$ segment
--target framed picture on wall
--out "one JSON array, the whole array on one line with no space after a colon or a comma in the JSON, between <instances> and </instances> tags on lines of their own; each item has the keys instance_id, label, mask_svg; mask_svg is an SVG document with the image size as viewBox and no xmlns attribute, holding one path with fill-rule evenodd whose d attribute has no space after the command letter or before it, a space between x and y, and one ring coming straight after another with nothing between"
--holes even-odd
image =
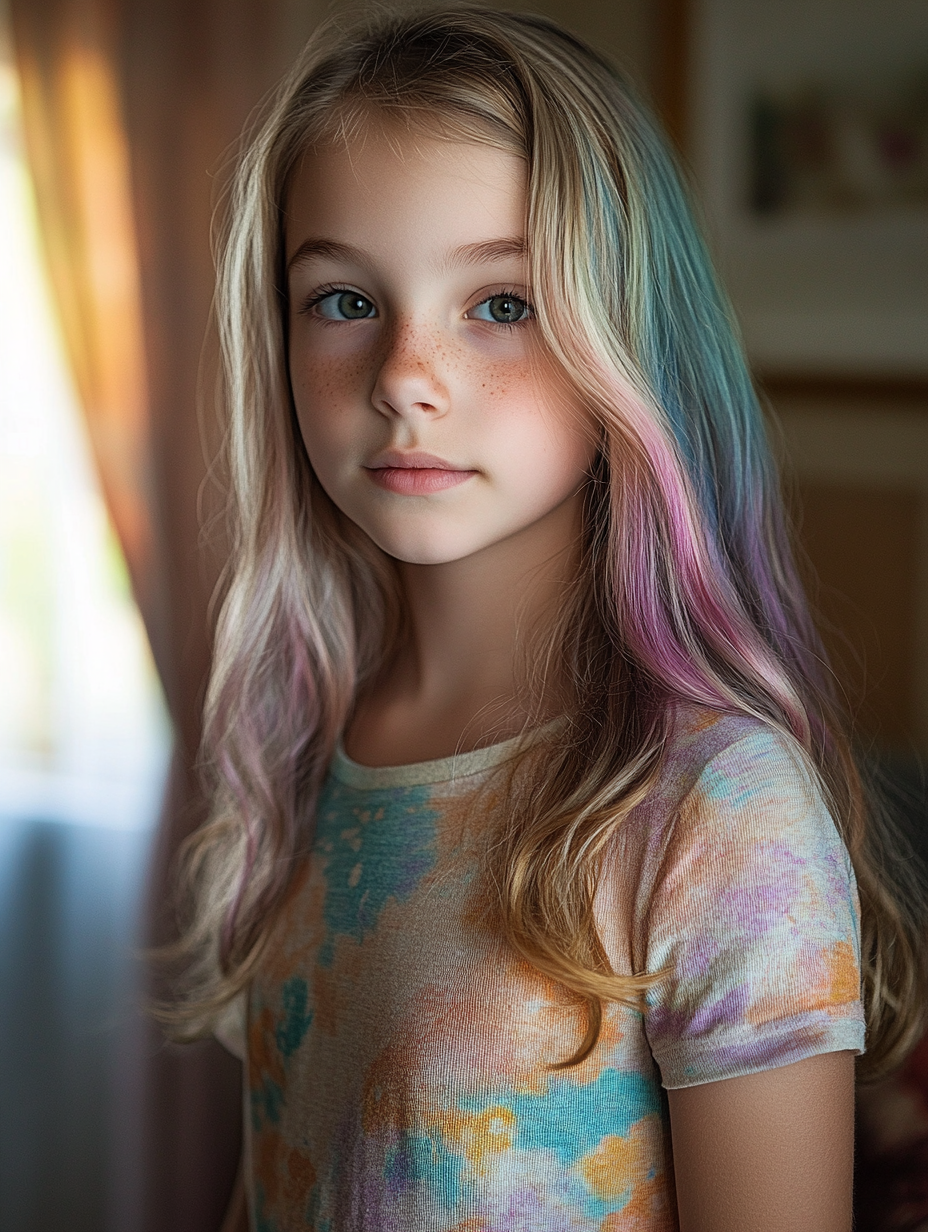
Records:
<instances>
[{"instance_id":1,"label":"framed picture on wall","mask_svg":"<svg viewBox=\"0 0 928 1232\"><path fill-rule=\"evenodd\" d=\"M736 305L753 363L761 373L911 378L928 376L928 5L919 0L778 0L690 0L688 146L717 258Z\"/></svg>"}]
</instances>

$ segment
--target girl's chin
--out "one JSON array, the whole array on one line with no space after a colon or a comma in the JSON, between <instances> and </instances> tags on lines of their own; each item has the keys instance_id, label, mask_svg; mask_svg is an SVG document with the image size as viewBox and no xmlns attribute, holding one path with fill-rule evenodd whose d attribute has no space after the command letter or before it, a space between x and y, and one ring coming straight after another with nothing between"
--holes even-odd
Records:
<instances>
[{"instance_id":1,"label":"girl's chin","mask_svg":"<svg viewBox=\"0 0 928 1232\"><path fill-rule=\"evenodd\" d=\"M486 540L469 537L463 539L459 536L435 534L407 534L368 525L363 528L376 545L389 556L401 564L432 566L450 564L476 555L497 540L491 537Z\"/></svg>"}]
</instances>

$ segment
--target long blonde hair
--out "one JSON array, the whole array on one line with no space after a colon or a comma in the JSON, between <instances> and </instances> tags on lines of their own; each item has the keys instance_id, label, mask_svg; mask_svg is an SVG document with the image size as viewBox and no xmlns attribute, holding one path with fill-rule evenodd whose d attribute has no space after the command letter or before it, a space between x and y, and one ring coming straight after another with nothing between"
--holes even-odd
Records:
<instances>
[{"instance_id":1,"label":"long blonde hair","mask_svg":"<svg viewBox=\"0 0 928 1232\"><path fill-rule=\"evenodd\" d=\"M189 958L187 995L173 1016L181 1031L195 1032L250 979L300 856L311 846L314 801L358 691L373 678L399 633L404 615L391 562L331 504L312 473L296 424L286 370L282 214L290 178L304 149L352 141L374 114L518 152L528 166L527 240L533 301L544 343L602 426L603 443L587 488L580 577L547 650L570 669L567 717L546 751L546 773L519 795L489 856L503 934L528 961L572 990L588 1008L588 1029L569 1065L585 1057L597 1040L605 1000L639 1004L656 973L620 978L609 967L592 912L599 865L611 836L656 783L675 699L756 717L787 736L821 783L855 864L863 906L863 955L872 1072L900 1058L921 1029L924 973L917 960L916 894L891 883L877 809L866 803L795 569L761 414L724 297L716 282L672 158L656 127L611 66L547 19L470 7L375 19L345 33L330 25L311 41L279 91L240 163L219 270L218 316L225 362L233 543L206 706L204 750L213 801L212 816L186 852L195 908L182 948Z\"/></svg>"}]
</instances>

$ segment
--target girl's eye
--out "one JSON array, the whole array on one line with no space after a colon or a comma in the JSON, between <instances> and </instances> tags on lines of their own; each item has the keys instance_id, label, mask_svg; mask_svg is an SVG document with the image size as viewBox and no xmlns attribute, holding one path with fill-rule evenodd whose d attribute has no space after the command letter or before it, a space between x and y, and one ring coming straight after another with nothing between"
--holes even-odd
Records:
<instances>
[{"instance_id":1,"label":"girl's eye","mask_svg":"<svg viewBox=\"0 0 928 1232\"><path fill-rule=\"evenodd\" d=\"M515 295L507 294L500 294L488 298L477 305L466 314L468 318L502 324L517 324L527 319L531 314L530 306L523 300Z\"/></svg>"},{"instance_id":2,"label":"girl's eye","mask_svg":"<svg viewBox=\"0 0 928 1232\"><path fill-rule=\"evenodd\" d=\"M366 297L354 291L338 291L323 295L312 305L318 314L325 319L339 321L364 319L376 316L376 306Z\"/></svg>"}]
</instances>

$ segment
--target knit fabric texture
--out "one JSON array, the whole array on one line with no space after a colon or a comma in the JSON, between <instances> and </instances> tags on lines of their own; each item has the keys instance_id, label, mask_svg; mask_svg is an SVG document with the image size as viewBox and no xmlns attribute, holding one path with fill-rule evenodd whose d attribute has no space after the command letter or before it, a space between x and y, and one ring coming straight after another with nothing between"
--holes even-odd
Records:
<instances>
[{"instance_id":1,"label":"knit fabric texture","mask_svg":"<svg viewBox=\"0 0 928 1232\"><path fill-rule=\"evenodd\" d=\"M657 791L622 824L607 853L596 904L600 933L616 973L664 972L643 1012L610 1003L598 1045L581 1065L558 1069L582 1041L586 1017L574 997L512 952L497 928L479 852L506 799L504 785L515 742L418 765L373 770L337 753L318 806L313 850L299 871L248 998L246 1142L253 1227L262 1232L663 1232L678 1228L666 1090L745 1075L833 1050L863 1050L856 890L849 858L818 790L785 740L752 719L681 710Z\"/></svg>"}]
</instances>

